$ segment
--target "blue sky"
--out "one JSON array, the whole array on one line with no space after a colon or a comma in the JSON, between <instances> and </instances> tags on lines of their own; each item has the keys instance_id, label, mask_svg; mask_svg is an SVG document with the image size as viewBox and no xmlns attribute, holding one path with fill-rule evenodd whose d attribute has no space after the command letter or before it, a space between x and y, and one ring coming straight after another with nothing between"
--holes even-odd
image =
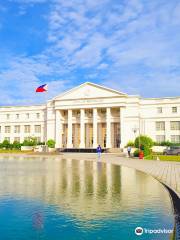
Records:
<instances>
[{"instance_id":1,"label":"blue sky","mask_svg":"<svg viewBox=\"0 0 180 240\"><path fill-rule=\"evenodd\" d=\"M138 94L144 97L180 96L180 0L164 0L86 0L8 0L0 2L0 85L0 105L16 105L41 103L72 87L76 86L86 81L97 83L120 90L129 94ZM48 82L49 88L48 93L42 94L35 93L35 87Z\"/></svg>"}]
</instances>

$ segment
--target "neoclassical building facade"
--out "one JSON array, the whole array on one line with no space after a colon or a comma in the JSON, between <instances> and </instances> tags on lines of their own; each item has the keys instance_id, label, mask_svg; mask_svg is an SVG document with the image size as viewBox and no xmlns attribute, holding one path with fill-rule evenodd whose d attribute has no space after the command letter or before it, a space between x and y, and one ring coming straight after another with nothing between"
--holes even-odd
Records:
<instances>
[{"instance_id":1,"label":"neoclassical building facade","mask_svg":"<svg viewBox=\"0 0 180 240\"><path fill-rule=\"evenodd\" d=\"M0 142L6 139L12 142L17 141L22 142L29 137L33 136L37 138L39 142L44 142L50 139L55 139L57 148L96 148L99 143L104 148L123 148L129 140L134 140L140 134L145 134L149 136L155 141L159 142L166 141L170 141L176 143L180 143L180 97L150 98L143 98L137 95L130 95L102 86L90 82L86 82L50 100L46 104L31 106L22 106L0 107Z\"/></svg>"}]
</instances>

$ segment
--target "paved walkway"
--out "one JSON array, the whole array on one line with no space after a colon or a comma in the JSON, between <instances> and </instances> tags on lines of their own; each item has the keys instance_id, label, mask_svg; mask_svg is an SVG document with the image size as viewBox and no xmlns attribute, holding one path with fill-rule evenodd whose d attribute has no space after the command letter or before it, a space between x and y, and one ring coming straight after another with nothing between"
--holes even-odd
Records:
<instances>
[{"instance_id":1,"label":"paved walkway","mask_svg":"<svg viewBox=\"0 0 180 240\"><path fill-rule=\"evenodd\" d=\"M109 162L114 164L121 165L136 169L151 175L158 180L168 186L180 197L180 162L167 162L163 161L147 160L142 160L130 158L122 157L118 156L118 154L106 154L102 155L101 160L103 162ZM94 154L76 154L68 153L66 154L62 154L76 159L97 160L97 156Z\"/></svg>"}]
</instances>

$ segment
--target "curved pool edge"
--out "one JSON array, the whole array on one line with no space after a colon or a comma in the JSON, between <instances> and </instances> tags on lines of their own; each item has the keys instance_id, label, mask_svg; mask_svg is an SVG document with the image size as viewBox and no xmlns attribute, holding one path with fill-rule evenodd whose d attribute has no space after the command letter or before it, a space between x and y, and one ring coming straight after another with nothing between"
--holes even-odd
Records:
<instances>
[{"instance_id":1,"label":"curved pool edge","mask_svg":"<svg viewBox=\"0 0 180 240\"><path fill-rule=\"evenodd\" d=\"M174 230L175 234L174 239L178 240L179 238L180 240L180 199L176 193L170 188L166 185L162 183L167 190L171 198L171 200L174 212L174 217L175 223Z\"/></svg>"}]
</instances>

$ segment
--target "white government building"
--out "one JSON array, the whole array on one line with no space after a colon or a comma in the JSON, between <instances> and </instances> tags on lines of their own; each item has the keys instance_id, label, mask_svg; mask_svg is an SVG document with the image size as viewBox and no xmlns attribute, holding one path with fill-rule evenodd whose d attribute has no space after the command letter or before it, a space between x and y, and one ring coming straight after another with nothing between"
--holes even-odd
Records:
<instances>
[{"instance_id":1,"label":"white government building","mask_svg":"<svg viewBox=\"0 0 180 240\"><path fill-rule=\"evenodd\" d=\"M0 107L0 142L6 139L12 142L17 141L22 142L26 139L31 136L37 137L38 141L43 142L49 139L55 139L57 148L96 148L99 143L104 148L123 148L129 140L134 140L139 134L148 135L155 141L160 142L168 140L175 143L180 143L180 97L148 98L143 98L137 95L130 95L102 86L88 82L84 83L52 99L41 105L25 106L16 106Z\"/></svg>"}]
</instances>

